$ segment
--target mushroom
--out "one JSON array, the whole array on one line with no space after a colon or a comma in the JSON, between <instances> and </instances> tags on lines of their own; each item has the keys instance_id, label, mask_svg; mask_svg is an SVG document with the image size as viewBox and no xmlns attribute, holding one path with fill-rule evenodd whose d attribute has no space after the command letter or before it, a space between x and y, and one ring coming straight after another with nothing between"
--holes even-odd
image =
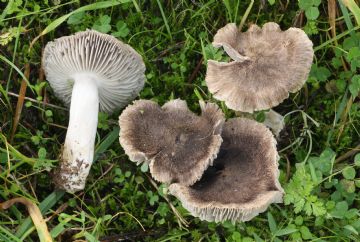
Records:
<instances>
[{"instance_id":1,"label":"mushroom","mask_svg":"<svg viewBox=\"0 0 360 242\"><path fill-rule=\"evenodd\" d=\"M95 141L99 110L109 113L124 106L138 95L144 84L145 76L145 66L140 55L128 45L111 36L91 30L87 30L71 36L62 37L46 45L43 56L42 62L46 77L58 98L62 100L65 104L70 105L70 114L69 123L60 162L60 166L55 173L55 184L60 188L72 193L83 189L93 161Z\"/></svg>"},{"instance_id":2,"label":"mushroom","mask_svg":"<svg viewBox=\"0 0 360 242\"><path fill-rule=\"evenodd\" d=\"M213 45L216 47L223 47L225 51L233 61L228 63L209 60L207 69L206 80L209 90L213 94L215 98L225 102L228 107L234 110L253 113L253 111L264 110L276 106L289 96L289 92L293 93L299 90L307 79L310 69L314 53L312 47L312 42L302 30L297 28L290 28L285 31L281 31L280 27L275 23L270 22L266 24L261 28L256 25L252 25L246 32L240 32L235 24L231 23L218 30L214 38Z\"/></svg>"},{"instance_id":3,"label":"mushroom","mask_svg":"<svg viewBox=\"0 0 360 242\"><path fill-rule=\"evenodd\" d=\"M223 141L220 152L212 167L208 168L201 179L192 186L186 186L182 184L174 183L169 186L169 192L174 195L181 201L183 206L194 216L196 216L203 220L219 222L227 220L231 220L233 223L237 221L247 221L267 209L270 204L275 202L280 203L284 192L278 180L279 173L278 166L278 156L276 148L276 142L271 132L262 124L252 120L243 118L235 118L227 121L224 126L222 134Z\"/></svg>"},{"instance_id":4,"label":"mushroom","mask_svg":"<svg viewBox=\"0 0 360 242\"><path fill-rule=\"evenodd\" d=\"M165 183L177 182L186 185L191 185L201 178L204 171L210 165L211 165L219 150L222 140L220 135L224 121L224 115L216 104L200 102L202 113L198 116L189 110L185 101L177 99L168 102L161 107L153 101L143 100L136 101L125 109L119 117L120 133L120 143L131 161L137 162L137 164L145 162L149 164L151 174L155 180Z\"/></svg>"}]
</instances>

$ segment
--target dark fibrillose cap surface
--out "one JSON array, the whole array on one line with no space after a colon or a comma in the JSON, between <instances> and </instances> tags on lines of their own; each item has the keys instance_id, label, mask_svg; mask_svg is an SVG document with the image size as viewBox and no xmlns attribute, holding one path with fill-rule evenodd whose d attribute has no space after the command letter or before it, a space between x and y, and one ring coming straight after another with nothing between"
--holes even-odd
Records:
<instances>
[{"instance_id":1,"label":"dark fibrillose cap surface","mask_svg":"<svg viewBox=\"0 0 360 242\"><path fill-rule=\"evenodd\" d=\"M299 90L307 79L313 58L312 42L302 30L297 28L290 28L285 31L281 31L280 27L275 23L267 23L261 28L256 25L252 25L246 32L240 32L233 22L218 30L214 38L213 45L216 47L223 47L226 52L233 61L228 63L209 60L206 78L206 82L211 93L218 99L225 102L228 107L234 110L245 112L251 112L259 110L264 110L276 106L289 96L289 92L293 93Z\"/></svg>"},{"instance_id":2,"label":"dark fibrillose cap surface","mask_svg":"<svg viewBox=\"0 0 360 242\"><path fill-rule=\"evenodd\" d=\"M224 115L216 104L200 102L202 112L200 116L193 113L189 110L185 101L177 99L168 102L161 107L153 101L143 100L136 101L125 109L119 118L120 130L120 143L131 160L138 163L145 162L149 162L150 171L155 180L166 183L176 182L187 185L190 185L199 180L206 168L211 165L219 150L222 140L220 135L224 121Z\"/></svg>"},{"instance_id":3,"label":"dark fibrillose cap surface","mask_svg":"<svg viewBox=\"0 0 360 242\"><path fill-rule=\"evenodd\" d=\"M74 80L78 75L84 75L92 79L96 80L99 92L100 106L100 111L111 112L115 109L123 107L136 97L143 87L145 79L145 66L141 56L130 46L121 42L111 35L103 34L94 30L88 30L71 35L59 38L54 41L47 44L43 55L42 63L47 79L58 98L68 105L70 105L72 91Z\"/></svg>"},{"instance_id":4,"label":"dark fibrillose cap surface","mask_svg":"<svg viewBox=\"0 0 360 242\"><path fill-rule=\"evenodd\" d=\"M279 173L277 160L278 156L276 149L276 142L271 132L263 125L252 120L243 118L230 119L225 123L222 134L223 142L220 152L212 167L207 169L200 181L191 186L185 186L181 184L171 184L169 188L170 193L174 195L181 201L183 206L194 216L198 217L203 220L218 222L228 220L233 222L238 221L247 221L267 209L270 204L276 202L282 202L283 190L278 180Z\"/></svg>"}]
</instances>

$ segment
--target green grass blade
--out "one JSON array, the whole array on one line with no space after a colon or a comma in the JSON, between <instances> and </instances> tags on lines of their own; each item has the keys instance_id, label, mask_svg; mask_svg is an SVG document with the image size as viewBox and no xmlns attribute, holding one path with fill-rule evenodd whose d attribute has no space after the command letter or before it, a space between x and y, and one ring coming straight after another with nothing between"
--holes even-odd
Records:
<instances>
[{"instance_id":1,"label":"green grass blade","mask_svg":"<svg viewBox=\"0 0 360 242\"><path fill-rule=\"evenodd\" d=\"M0 60L1 60L12 67L14 69L18 72L18 73L25 81L30 88L31 86L31 90L34 94L33 87L29 82L28 79L27 79L22 71L13 63L4 56L2 55L0 55Z\"/></svg>"},{"instance_id":2,"label":"green grass blade","mask_svg":"<svg viewBox=\"0 0 360 242\"><path fill-rule=\"evenodd\" d=\"M350 30L354 28L353 23L352 23L348 9L346 8L342 2L343 1L339 1L340 8L344 17L345 22L348 29ZM354 36L354 32L351 32L350 35Z\"/></svg>"},{"instance_id":3,"label":"green grass blade","mask_svg":"<svg viewBox=\"0 0 360 242\"><path fill-rule=\"evenodd\" d=\"M20 29L22 26L22 18L20 18L17 31L15 43L13 53L12 59L12 63L14 63L16 58L17 49L18 49L20 33ZM6 91L8 91L10 86L11 80L13 69L10 69L10 73L9 73L6 87Z\"/></svg>"},{"instance_id":4,"label":"green grass blade","mask_svg":"<svg viewBox=\"0 0 360 242\"><path fill-rule=\"evenodd\" d=\"M159 0L156 0L160 10L165 26L168 33L171 41L172 41L172 36L170 28L166 17L161 4Z\"/></svg>"},{"instance_id":5,"label":"green grass blade","mask_svg":"<svg viewBox=\"0 0 360 242\"><path fill-rule=\"evenodd\" d=\"M57 190L53 192L48 196L39 204L39 208L42 214L43 214L53 207L63 196L66 193L63 191ZM19 238L20 238L33 226L34 226L30 216L23 221L17 230L16 234L14 235L16 236Z\"/></svg>"},{"instance_id":6,"label":"green grass blade","mask_svg":"<svg viewBox=\"0 0 360 242\"><path fill-rule=\"evenodd\" d=\"M348 9L349 7L349 9L353 14L355 18L358 25L360 25L360 9L356 2L353 0L342 0L341 2L340 0L340 5L343 4L345 4Z\"/></svg>"},{"instance_id":7,"label":"green grass blade","mask_svg":"<svg viewBox=\"0 0 360 242\"><path fill-rule=\"evenodd\" d=\"M106 8L115 6L121 4L130 2L130 0L109 0L111 1L106 1L98 2L81 7L68 14L61 17L55 20L51 23L42 31L41 35L44 35L50 32L55 29L61 24L69 17L74 14L86 11L91 11Z\"/></svg>"},{"instance_id":8,"label":"green grass blade","mask_svg":"<svg viewBox=\"0 0 360 242\"><path fill-rule=\"evenodd\" d=\"M115 140L118 140L119 136L120 127L115 127L100 144L95 150L94 161L96 161L99 157L100 154L104 152L112 145Z\"/></svg>"},{"instance_id":9,"label":"green grass blade","mask_svg":"<svg viewBox=\"0 0 360 242\"><path fill-rule=\"evenodd\" d=\"M21 242L21 240L17 237L12 234L13 233L7 230L7 229L2 226L0 226L0 241L13 242Z\"/></svg>"},{"instance_id":10,"label":"green grass blade","mask_svg":"<svg viewBox=\"0 0 360 242\"><path fill-rule=\"evenodd\" d=\"M0 85L0 92L5 99L7 103L7 104L10 108L11 111L11 105L10 100L5 89L3 88L1 84Z\"/></svg>"},{"instance_id":11,"label":"green grass blade","mask_svg":"<svg viewBox=\"0 0 360 242\"><path fill-rule=\"evenodd\" d=\"M0 16L0 21L1 23L7 14L9 8L13 3L14 0L9 0L9 1L7 5Z\"/></svg>"},{"instance_id":12,"label":"green grass blade","mask_svg":"<svg viewBox=\"0 0 360 242\"><path fill-rule=\"evenodd\" d=\"M203 3L205 4L202 4L200 8L191 16L191 19L193 19L199 16L200 15L202 15L208 11L208 8L211 8L211 5L215 2L217 1L215 0L212 0L208 1Z\"/></svg>"},{"instance_id":13,"label":"green grass blade","mask_svg":"<svg viewBox=\"0 0 360 242\"><path fill-rule=\"evenodd\" d=\"M251 0L251 1L242 18L238 28L239 28L240 32L241 31L245 23L245 22L248 17L248 15L249 15L254 3L254 0Z\"/></svg>"},{"instance_id":14,"label":"green grass blade","mask_svg":"<svg viewBox=\"0 0 360 242\"><path fill-rule=\"evenodd\" d=\"M345 31L342 33L337 35L336 37L329 40L314 48L314 52L315 52L321 49L330 44L336 40L338 40L348 35L353 33L360 28L360 26L357 26L352 29Z\"/></svg>"},{"instance_id":15,"label":"green grass blade","mask_svg":"<svg viewBox=\"0 0 360 242\"><path fill-rule=\"evenodd\" d=\"M139 5L138 4L136 0L132 0L132 2L137 12L139 13L142 20L143 22L144 20L144 18Z\"/></svg>"},{"instance_id":16,"label":"green grass blade","mask_svg":"<svg viewBox=\"0 0 360 242\"><path fill-rule=\"evenodd\" d=\"M30 46L31 46L42 36L54 30L60 25L68 19L71 15L76 14L81 12L90 11L112 7L117 5L127 3L132 1L130 0L110 0L108 1L104 1L98 2L81 7L71 12L56 19L47 26L32 42Z\"/></svg>"},{"instance_id":17,"label":"green grass blade","mask_svg":"<svg viewBox=\"0 0 360 242\"><path fill-rule=\"evenodd\" d=\"M333 126L331 130L329 131L326 143L327 146L330 146L330 142L335 130L335 127L339 120L346 106L346 105L348 98L349 88L347 88L345 93L343 97L335 114L335 118Z\"/></svg>"},{"instance_id":18,"label":"green grass blade","mask_svg":"<svg viewBox=\"0 0 360 242\"><path fill-rule=\"evenodd\" d=\"M267 214L268 222L270 230L272 233L273 234L278 230L276 222L273 216L269 210Z\"/></svg>"},{"instance_id":19,"label":"green grass blade","mask_svg":"<svg viewBox=\"0 0 360 242\"><path fill-rule=\"evenodd\" d=\"M229 22L233 22L232 13L232 9L230 5L230 2L228 0L224 0L222 1L225 6L226 10L227 10L226 13L227 11L228 20Z\"/></svg>"}]
</instances>

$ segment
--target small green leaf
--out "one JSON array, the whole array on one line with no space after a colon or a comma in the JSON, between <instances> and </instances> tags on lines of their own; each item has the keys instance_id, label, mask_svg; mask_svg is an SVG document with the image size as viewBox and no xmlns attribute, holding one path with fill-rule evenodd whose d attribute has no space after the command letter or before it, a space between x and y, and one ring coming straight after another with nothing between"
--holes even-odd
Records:
<instances>
[{"instance_id":1,"label":"small green leaf","mask_svg":"<svg viewBox=\"0 0 360 242\"><path fill-rule=\"evenodd\" d=\"M53 115L53 114L51 110L46 110L45 113L46 117L52 117Z\"/></svg>"},{"instance_id":2,"label":"small green leaf","mask_svg":"<svg viewBox=\"0 0 360 242\"><path fill-rule=\"evenodd\" d=\"M359 235L359 234L355 228L353 226L349 225L345 225L344 228L352 232L353 234L358 235Z\"/></svg>"},{"instance_id":3,"label":"small green leaf","mask_svg":"<svg viewBox=\"0 0 360 242\"><path fill-rule=\"evenodd\" d=\"M85 12L81 12L71 15L67 21L67 24L72 25L77 25L82 23L83 19L84 15L85 17Z\"/></svg>"},{"instance_id":4,"label":"small green leaf","mask_svg":"<svg viewBox=\"0 0 360 242\"><path fill-rule=\"evenodd\" d=\"M358 188L360 188L360 180L355 180L355 186Z\"/></svg>"},{"instance_id":5,"label":"small green leaf","mask_svg":"<svg viewBox=\"0 0 360 242\"><path fill-rule=\"evenodd\" d=\"M320 13L319 12L318 8L316 7L311 7L307 9L306 8L305 13L306 17L310 20L316 20L318 17Z\"/></svg>"},{"instance_id":6,"label":"small green leaf","mask_svg":"<svg viewBox=\"0 0 360 242\"><path fill-rule=\"evenodd\" d=\"M350 219L354 218L358 216L358 209L354 208L351 209L350 209L345 213L345 217L348 219Z\"/></svg>"},{"instance_id":7,"label":"small green leaf","mask_svg":"<svg viewBox=\"0 0 360 242\"><path fill-rule=\"evenodd\" d=\"M325 214L326 212L326 210L324 206L323 202L319 201L315 201L317 202L312 203L312 207L313 213L315 216L321 216Z\"/></svg>"},{"instance_id":8,"label":"small green leaf","mask_svg":"<svg viewBox=\"0 0 360 242\"><path fill-rule=\"evenodd\" d=\"M236 231L232 233L232 237L231 237L233 241L237 242L241 242L241 234L238 232Z\"/></svg>"},{"instance_id":9,"label":"small green leaf","mask_svg":"<svg viewBox=\"0 0 360 242\"><path fill-rule=\"evenodd\" d=\"M152 206L159 200L159 196L157 195L152 195L149 200L149 204Z\"/></svg>"},{"instance_id":10,"label":"small green leaf","mask_svg":"<svg viewBox=\"0 0 360 242\"><path fill-rule=\"evenodd\" d=\"M302 225L303 223L303 217L302 216L298 216L294 219L296 220L294 221L296 225Z\"/></svg>"},{"instance_id":11,"label":"small green leaf","mask_svg":"<svg viewBox=\"0 0 360 242\"><path fill-rule=\"evenodd\" d=\"M281 229L277 231L274 235L280 237L278 236L282 236L294 233L294 232L298 231L298 229L290 228L284 228L286 229Z\"/></svg>"},{"instance_id":12,"label":"small green leaf","mask_svg":"<svg viewBox=\"0 0 360 242\"><path fill-rule=\"evenodd\" d=\"M124 175L126 176L124 177L128 177L127 178L131 176L131 172L130 171L126 171Z\"/></svg>"},{"instance_id":13,"label":"small green leaf","mask_svg":"<svg viewBox=\"0 0 360 242\"><path fill-rule=\"evenodd\" d=\"M111 26L110 24L111 20L110 16L106 15L103 15L94 23L93 28L94 29L98 31L103 33L107 33L111 30Z\"/></svg>"},{"instance_id":14,"label":"small green leaf","mask_svg":"<svg viewBox=\"0 0 360 242\"><path fill-rule=\"evenodd\" d=\"M321 3L321 0L312 0L312 2L313 6L314 6L318 7Z\"/></svg>"},{"instance_id":15,"label":"small green leaf","mask_svg":"<svg viewBox=\"0 0 360 242\"><path fill-rule=\"evenodd\" d=\"M318 66L314 64L313 64L311 68L310 76L312 76L316 78L319 82L325 82L331 75L331 73L329 69L323 66Z\"/></svg>"},{"instance_id":16,"label":"small green leaf","mask_svg":"<svg viewBox=\"0 0 360 242\"><path fill-rule=\"evenodd\" d=\"M112 34L113 36L118 37L124 38L125 37L129 34L130 30L128 29L127 24L123 21L121 20L116 23L116 25L117 31Z\"/></svg>"},{"instance_id":17,"label":"small green leaf","mask_svg":"<svg viewBox=\"0 0 360 242\"><path fill-rule=\"evenodd\" d=\"M351 80L351 82L349 86L349 89L354 99L355 98L358 96L360 89L360 75L354 75Z\"/></svg>"},{"instance_id":18,"label":"small green leaf","mask_svg":"<svg viewBox=\"0 0 360 242\"><path fill-rule=\"evenodd\" d=\"M160 202L158 207L156 211L161 217L165 217L170 210L168 205L166 204L168 203Z\"/></svg>"},{"instance_id":19,"label":"small green leaf","mask_svg":"<svg viewBox=\"0 0 360 242\"><path fill-rule=\"evenodd\" d=\"M140 168L143 173L146 173L147 172L149 167L148 164L149 163L144 162L141 166L141 168Z\"/></svg>"},{"instance_id":20,"label":"small green leaf","mask_svg":"<svg viewBox=\"0 0 360 242\"><path fill-rule=\"evenodd\" d=\"M28 108L32 106L32 102L31 101L27 101L25 104L25 108L26 106Z\"/></svg>"},{"instance_id":21,"label":"small green leaf","mask_svg":"<svg viewBox=\"0 0 360 242\"><path fill-rule=\"evenodd\" d=\"M345 167L342 171L342 173L344 177L345 178L349 180L351 180L355 178L356 172L354 168L349 166Z\"/></svg>"},{"instance_id":22,"label":"small green leaf","mask_svg":"<svg viewBox=\"0 0 360 242\"><path fill-rule=\"evenodd\" d=\"M310 231L307 227L303 226L301 226L300 231L303 239L306 240L310 240L312 237L312 235Z\"/></svg>"},{"instance_id":23,"label":"small green leaf","mask_svg":"<svg viewBox=\"0 0 360 242\"><path fill-rule=\"evenodd\" d=\"M346 201L342 201L338 203L337 202L335 209L340 212L345 213L348 209L348 205Z\"/></svg>"},{"instance_id":24,"label":"small green leaf","mask_svg":"<svg viewBox=\"0 0 360 242\"><path fill-rule=\"evenodd\" d=\"M348 60L351 61L360 57L360 48L358 47L351 47L349 51L347 57Z\"/></svg>"},{"instance_id":25,"label":"small green leaf","mask_svg":"<svg viewBox=\"0 0 360 242\"><path fill-rule=\"evenodd\" d=\"M45 159L46 157L46 155L47 153L45 148L41 147L38 151L38 157L41 159Z\"/></svg>"},{"instance_id":26,"label":"small green leaf","mask_svg":"<svg viewBox=\"0 0 360 242\"><path fill-rule=\"evenodd\" d=\"M140 176L136 176L135 178L135 182L138 184L142 184L144 182L144 178Z\"/></svg>"},{"instance_id":27,"label":"small green leaf","mask_svg":"<svg viewBox=\"0 0 360 242\"><path fill-rule=\"evenodd\" d=\"M299 8L303 10L306 10L312 7L313 5L311 1L307 0L299 0Z\"/></svg>"},{"instance_id":28,"label":"small green leaf","mask_svg":"<svg viewBox=\"0 0 360 242\"><path fill-rule=\"evenodd\" d=\"M360 166L360 153L359 153L357 154L356 154L354 159L354 163L356 166Z\"/></svg>"},{"instance_id":29,"label":"small green leaf","mask_svg":"<svg viewBox=\"0 0 360 242\"><path fill-rule=\"evenodd\" d=\"M344 190L349 193L354 193L356 189L355 184L356 183L352 180L350 180L344 179L340 181L341 184Z\"/></svg>"}]
</instances>

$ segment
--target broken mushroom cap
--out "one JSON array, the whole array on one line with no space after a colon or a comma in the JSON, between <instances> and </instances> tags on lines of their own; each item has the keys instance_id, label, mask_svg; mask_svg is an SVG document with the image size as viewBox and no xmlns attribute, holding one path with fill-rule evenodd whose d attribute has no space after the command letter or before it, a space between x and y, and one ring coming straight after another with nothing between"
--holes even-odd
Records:
<instances>
[{"instance_id":1,"label":"broken mushroom cap","mask_svg":"<svg viewBox=\"0 0 360 242\"><path fill-rule=\"evenodd\" d=\"M191 185L201 178L204 171L210 165L211 165L219 150L222 140L220 135L224 121L224 115L216 104L200 102L202 113L198 116L189 110L185 101L177 99L168 102L161 107L153 101L143 100L136 101L125 109L119 117L120 133L120 143L131 161L139 163L145 162L149 163L150 172L155 180L165 183L177 182L186 185Z\"/></svg>"},{"instance_id":2,"label":"broken mushroom cap","mask_svg":"<svg viewBox=\"0 0 360 242\"><path fill-rule=\"evenodd\" d=\"M218 99L225 102L228 107L234 110L253 113L253 111L264 110L276 106L289 96L289 92L293 93L299 90L307 79L313 58L313 44L306 34L301 29L295 28L290 28L285 31L281 31L280 27L275 23L267 23L261 28L256 25L252 25L246 32L240 32L235 24L231 23L218 30L214 38L213 45L216 47L223 47L225 51L233 61L228 63L209 60L206 78L206 82L210 92Z\"/></svg>"},{"instance_id":3,"label":"broken mushroom cap","mask_svg":"<svg viewBox=\"0 0 360 242\"><path fill-rule=\"evenodd\" d=\"M68 128L62 153L60 159L60 166L54 173L54 181L57 187L71 193L83 189L93 161L95 140L98 118L98 111L110 112L117 108L121 108L137 96L144 84L145 76L145 66L140 55L133 49L112 36L104 34L92 30L88 30L71 36L62 37L46 45L43 56L42 63L46 77L55 93L61 100L70 105L70 115Z\"/></svg>"},{"instance_id":4,"label":"broken mushroom cap","mask_svg":"<svg viewBox=\"0 0 360 242\"><path fill-rule=\"evenodd\" d=\"M171 184L169 188L169 192L178 198L182 203L183 207L187 209L192 215L198 217L203 220L218 222L228 220L233 222L240 221L248 221L260 213L265 211L270 204L276 202L282 202L283 190L278 180L279 173L278 166L278 156L276 148L276 142L271 132L263 125L252 120L243 118L230 119L225 123L222 134L223 142L218 158L214 162L213 166L207 169L200 181L191 186L185 186L181 184Z\"/></svg>"}]
</instances>

